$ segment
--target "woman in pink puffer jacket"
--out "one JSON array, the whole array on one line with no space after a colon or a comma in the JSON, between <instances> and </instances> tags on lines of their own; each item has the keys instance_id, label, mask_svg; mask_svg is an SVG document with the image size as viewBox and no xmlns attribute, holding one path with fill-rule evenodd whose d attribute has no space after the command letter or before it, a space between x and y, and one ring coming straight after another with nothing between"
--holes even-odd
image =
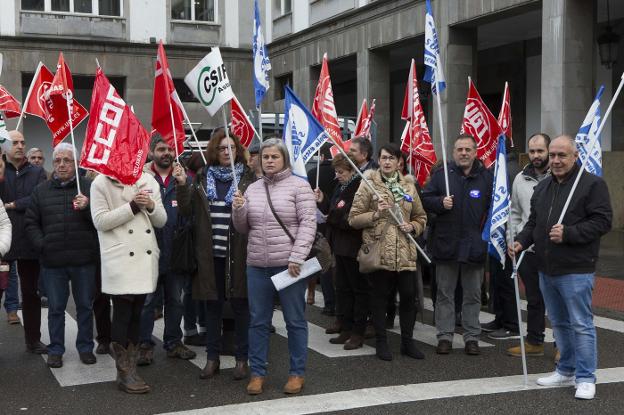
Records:
<instances>
[{"instance_id":1,"label":"woman in pink puffer jacket","mask_svg":"<svg viewBox=\"0 0 624 415\"><path fill-rule=\"evenodd\" d=\"M247 279L250 314L249 335L249 355L251 378L247 388L248 393L253 395L262 394L268 358L270 328L273 312L275 290L270 277L287 269L292 276L298 276L314 242L316 230L316 205L314 193L306 180L292 174L288 150L281 139L270 139L263 142L260 151L260 156L264 177L250 185L244 195L237 193L233 201L232 219L237 232L248 233L247 262ZM289 379L284 388L284 393L293 394L300 392L303 386L307 353L308 329L305 317L305 298L306 280L304 279L278 292L287 330L290 359ZM293 238L294 243L277 220L269 205L267 191L275 211Z\"/></svg>"}]
</instances>

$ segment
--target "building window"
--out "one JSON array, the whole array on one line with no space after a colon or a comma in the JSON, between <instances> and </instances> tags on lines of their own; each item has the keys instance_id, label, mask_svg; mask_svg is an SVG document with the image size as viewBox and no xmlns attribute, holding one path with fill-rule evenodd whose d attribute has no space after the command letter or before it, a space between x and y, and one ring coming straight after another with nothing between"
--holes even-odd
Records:
<instances>
[{"instance_id":1,"label":"building window","mask_svg":"<svg viewBox=\"0 0 624 415\"><path fill-rule=\"evenodd\" d=\"M171 19L176 20L198 21L207 22L216 22L216 0L172 0L171 7Z\"/></svg>"},{"instance_id":2,"label":"building window","mask_svg":"<svg viewBox=\"0 0 624 415\"><path fill-rule=\"evenodd\" d=\"M22 10L29 11L59 12L64 13L91 14L102 16L122 16L123 0L21 0Z\"/></svg>"},{"instance_id":3,"label":"building window","mask_svg":"<svg viewBox=\"0 0 624 415\"><path fill-rule=\"evenodd\" d=\"M199 102L192 92L185 83L184 79L180 78L174 78L173 80L175 88L182 102L197 103Z\"/></svg>"},{"instance_id":4,"label":"building window","mask_svg":"<svg viewBox=\"0 0 624 415\"><path fill-rule=\"evenodd\" d=\"M280 100L285 98L285 91L284 91L286 84L292 88L293 82L293 77L292 73L289 73L275 78L275 82L274 84L276 88L275 95L276 93L276 100Z\"/></svg>"},{"instance_id":5,"label":"building window","mask_svg":"<svg viewBox=\"0 0 624 415\"><path fill-rule=\"evenodd\" d=\"M275 5L274 9L278 10L279 16L291 13L292 11L292 0L275 0Z\"/></svg>"}]
</instances>

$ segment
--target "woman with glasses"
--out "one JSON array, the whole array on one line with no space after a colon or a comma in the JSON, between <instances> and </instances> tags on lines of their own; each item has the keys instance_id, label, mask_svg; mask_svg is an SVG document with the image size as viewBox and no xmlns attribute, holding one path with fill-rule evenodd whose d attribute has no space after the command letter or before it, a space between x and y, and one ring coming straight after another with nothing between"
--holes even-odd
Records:
<instances>
[{"instance_id":1,"label":"woman with glasses","mask_svg":"<svg viewBox=\"0 0 624 415\"><path fill-rule=\"evenodd\" d=\"M422 233L426 224L426 215L417 192L412 176L404 176L397 170L401 153L399 148L391 144L386 144L380 148L378 155L379 169L365 172L365 176L380 198L364 183L361 184L355 196L349 216L349 224L357 229L362 229L363 244L370 244L379 239L381 245L379 270L366 274L370 285L370 307L376 334L376 354L379 359L389 361L393 359L387 341L385 319L388 292L393 285L397 284L400 297L401 354L417 359L423 359L424 355L416 346L413 336L416 314L416 262L417 252L415 246L408 238L408 233L415 237Z\"/></svg>"},{"instance_id":2,"label":"woman with glasses","mask_svg":"<svg viewBox=\"0 0 624 415\"><path fill-rule=\"evenodd\" d=\"M247 377L249 311L247 299L246 271L247 239L245 235L236 232L231 223L232 202L236 191L244 191L256 179L253 173L247 166L244 157L244 149L236 136L226 137L224 128L214 131L207 148L207 166L198 171L191 186L181 185L176 186L178 208L181 214L193 219L195 242L195 253L198 267L192 282L192 294L194 300L202 300L206 313L206 342L207 362L200 374L201 379L211 378L220 372L220 362L222 323L224 303L228 301L234 315L235 345L235 356L236 362L233 374L235 381ZM231 159L234 159L234 171L232 171Z\"/></svg>"}]
</instances>

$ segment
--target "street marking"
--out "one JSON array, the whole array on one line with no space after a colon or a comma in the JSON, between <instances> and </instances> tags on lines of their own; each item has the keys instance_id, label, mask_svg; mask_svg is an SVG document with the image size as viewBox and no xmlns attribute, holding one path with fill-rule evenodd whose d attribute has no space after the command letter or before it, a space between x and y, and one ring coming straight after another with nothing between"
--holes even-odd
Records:
<instances>
[{"instance_id":1,"label":"street marking","mask_svg":"<svg viewBox=\"0 0 624 415\"><path fill-rule=\"evenodd\" d=\"M115 362L110 355L96 355L97 359L97 363L92 365L86 365L81 362L75 344L78 331L76 320L66 312L65 315L65 346L66 350L63 359L63 366L60 368L49 368L61 387L73 386L87 384L115 381L116 377L116 373ZM41 332L41 341L45 344L50 344L49 333L47 328L48 314L48 308L41 308L41 315L42 327L46 327ZM47 361L47 355L41 355L44 361ZM23 320L20 310L19 312L20 318Z\"/></svg>"},{"instance_id":2,"label":"street marking","mask_svg":"<svg viewBox=\"0 0 624 415\"><path fill-rule=\"evenodd\" d=\"M522 375L473 379L467 379L403 385L358 389L354 390L260 401L168 413L159 415L215 415L219 414L236 415L262 414L279 415L297 415L321 413L383 405L388 405L439 399L519 392L530 390L549 389L535 384L536 378L551 374L529 374L529 383L525 387ZM600 369L596 371L597 383L602 384L624 382L624 367ZM567 392L572 400L573 387L568 387ZM600 388L597 389L598 396L600 396Z\"/></svg>"}]
</instances>

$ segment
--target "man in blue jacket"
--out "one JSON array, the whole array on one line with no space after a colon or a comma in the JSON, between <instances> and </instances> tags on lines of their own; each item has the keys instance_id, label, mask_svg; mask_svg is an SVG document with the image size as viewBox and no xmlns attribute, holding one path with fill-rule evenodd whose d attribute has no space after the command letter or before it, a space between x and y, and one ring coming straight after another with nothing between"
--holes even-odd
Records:
<instances>
[{"instance_id":1,"label":"man in blue jacket","mask_svg":"<svg viewBox=\"0 0 624 415\"><path fill-rule=\"evenodd\" d=\"M163 346L167 352L167 356L186 360L196 358L196 353L182 344L181 320L184 313L184 306L182 300L182 290L188 277L174 273L170 266L172 254L174 233L178 224L178 214L176 192L176 179L173 175L174 150L164 140L161 136L157 135L152 138L150 149L150 155L152 162L144 165L144 172L152 174L160 186L161 198L167 214L167 222L164 227L155 231L160 251L159 262L159 283L156 290L164 289L164 327ZM138 365L150 365L153 361L153 351L154 343L151 338L154 326L154 311L156 298L155 293L149 295L146 299L141 318L140 341Z\"/></svg>"},{"instance_id":2,"label":"man in blue jacket","mask_svg":"<svg viewBox=\"0 0 624 415\"><path fill-rule=\"evenodd\" d=\"M487 245L481 238L482 229L488 213L492 188L492 175L477 158L477 143L473 136L461 133L455 140L453 154L453 161L448 164L449 187L450 195L446 195L444 168L434 172L423 194L423 206L429 213L437 215L432 237L432 252L436 270L437 293L435 312L435 319L438 341L436 352L441 355L451 353L455 324L455 289L459 277L463 288L462 323L464 331L465 352L470 355L480 355L478 341L481 331L479 316L481 301L481 283L484 273Z\"/></svg>"}]
</instances>

